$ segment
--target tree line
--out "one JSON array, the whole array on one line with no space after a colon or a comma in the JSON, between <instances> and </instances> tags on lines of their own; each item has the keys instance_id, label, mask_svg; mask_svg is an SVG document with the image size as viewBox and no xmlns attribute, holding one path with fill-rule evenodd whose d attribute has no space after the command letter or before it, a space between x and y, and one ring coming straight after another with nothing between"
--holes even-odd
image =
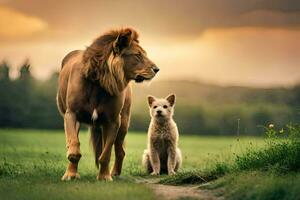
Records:
<instances>
[{"instance_id":1,"label":"tree line","mask_svg":"<svg viewBox=\"0 0 300 200\"><path fill-rule=\"evenodd\" d=\"M0 100L0 127L27 128L31 128L54 129L63 128L63 124L62 119L57 111L55 99L58 74L54 73L49 80L43 81L38 80L33 77L30 70L30 64L27 59L19 68L19 76L15 79L11 79L9 75L11 68L7 62L3 61L0 65L0 91L1 95Z\"/></svg>"},{"instance_id":2,"label":"tree line","mask_svg":"<svg viewBox=\"0 0 300 200\"><path fill-rule=\"evenodd\" d=\"M156 95L162 97L170 93L176 93L177 97L177 101L175 109L175 119L177 123L181 134L225 135L243 134L252 135L260 135L263 131L262 126L266 126L270 123L274 123L278 129L290 122L300 122L300 85L290 88L279 88L263 89L239 87L223 87L183 81L166 81L156 83L147 88L134 85L132 115L130 130L146 132L150 121L149 113L146 98L148 94ZM33 77L30 70L30 63L27 59L19 68L19 75L14 80L9 77L11 67L7 62L3 61L0 65L0 128L25 128L48 129L63 129L63 120L58 111L56 105L56 93L58 78L58 73L53 73L51 77L47 80L38 80Z\"/></svg>"}]
</instances>

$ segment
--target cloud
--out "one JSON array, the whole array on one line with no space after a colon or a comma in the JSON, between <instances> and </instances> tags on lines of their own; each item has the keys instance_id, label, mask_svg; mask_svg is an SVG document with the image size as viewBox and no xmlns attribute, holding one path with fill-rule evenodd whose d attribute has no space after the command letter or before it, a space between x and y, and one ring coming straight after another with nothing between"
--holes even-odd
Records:
<instances>
[{"instance_id":1,"label":"cloud","mask_svg":"<svg viewBox=\"0 0 300 200\"><path fill-rule=\"evenodd\" d=\"M280 11L260 10L253 10L255 11L248 12L241 15L239 19L240 22L239 25L247 24L249 26L271 27L275 27L294 28L299 28L300 23L299 22L300 16L300 12L290 12L292 13Z\"/></svg>"},{"instance_id":2,"label":"cloud","mask_svg":"<svg viewBox=\"0 0 300 200\"><path fill-rule=\"evenodd\" d=\"M10 40L5 44L1 41L0 53L0 59L5 58L16 65L28 56L32 61L34 73L37 77L45 77L53 70L59 70L61 59L70 51L76 49L83 49L98 35L110 28L116 28L122 26L130 26L136 28L141 36L141 43L155 63L162 69L158 78L166 79L173 78L193 78L228 85L250 85L254 86L291 85L300 80L299 56L300 46L300 0L188 0L184 1L164 0L154 0L150 1L142 0L124 0L120 1L90 0L85 3L80 0L62 0L55 4L52 0L9 0L4 4L10 13L3 16L3 7L0 7L0 24L3 19L15 20L19 23L9 23L11 29L27 28L31 31L9 31L5 38L11 37L15 34L22 34L15 36L23 40ZM25 18L26 23L15 19L17 14ZM4 34L0 31L1 39ZM1 31L4 25L0 25ZM41 32L45 34L37 34Z\"/></svg>"},{"instance_id":3,"label":"cloud","mask_svg":"<svg viewBox=\"0 0 300 200\"><path fill-rule=\"evenodd\" d=\"M28 0L24 1L20 0L13 1L9 1L5 4L17 9L43 18L55 29L73 31L82 34L82 30L93 32L98 31L100 32L108 27L116 27L129 25L137 28L143 32L153 36L168 37L173 35L180 36L197 36L207 29L218 28L246 27L248 26L255 27L300 28L300 0L250 0L193 0L179 1L169 0L154 0L150 1L144 0L132 0L112 1L104 0L100 1L96 0L91 0L83 4L81 0L63 0L56 4L51 0Z\"/></svg>"},{"instance_id":4,"label":"cloud","mask_svg":"<svg viewBox=\"0 0 300 200\"><path fill-rule=\"evenodd\" d=\"M38 33L40 33L48 29L48 24L44 21L39 18L25 14L16 10L10 8L5 6L0 6L0 36L1 40L5 40L25 38L26 37L33 36Z\"/></svg>"}]
</instances>

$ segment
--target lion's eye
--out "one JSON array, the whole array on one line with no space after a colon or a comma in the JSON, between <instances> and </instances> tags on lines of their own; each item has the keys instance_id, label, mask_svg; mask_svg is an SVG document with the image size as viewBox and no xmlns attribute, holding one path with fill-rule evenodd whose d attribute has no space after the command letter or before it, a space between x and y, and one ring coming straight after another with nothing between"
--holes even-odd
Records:
<instances>
[{"instance_id":1,"label":"lion's eye","mask_svg":"<svg viewBox=\"0 0 300 200\"><path fill-rule=\"evenodd\" d=\"M139 54L135 54L135 57L139 60L143 60L143 57L141 53L137 53Z\"/></svg>"},{"instance_id":2,"label":"lion's eye","mask_svg":"<svg viewBox=\"0 0 300 200\"><path fill-rule=\"evenodd\" d=\"M140 59L137 54L134 54L133 57L135 61L136 62L140 62Z\"/></svg>"},{"instance_id":3,"label":"lion's eye","mask_svg":"<svg viewBox=\"0 0 300 200\"><path fill-rule=\"evenodd\" d=\"M155 109L158 107L156 106L152 107Z\"/></svg>"},{"instance_id":4,"label":"lion's eye","mask_svg":"<svg viewBox=\"0 0 300 200\"><path fill-rule=\"evenodd\" d=\"M164 110L165 109L169 107L166 105L163 106Z\"/></svg>"}]
</instances>

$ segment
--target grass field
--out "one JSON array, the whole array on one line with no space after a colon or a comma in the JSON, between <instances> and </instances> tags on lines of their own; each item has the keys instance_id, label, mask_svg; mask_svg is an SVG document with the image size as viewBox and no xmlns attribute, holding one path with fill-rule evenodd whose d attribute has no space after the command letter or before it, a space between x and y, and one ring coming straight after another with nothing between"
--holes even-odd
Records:
<instances>
[{"instance_id":1,"label":"grass field","mask_svg":"<svg viewBox=\"0 0 300 200\"><path fill-rule=\"evenodd\" d=\"M155 199L154 192L145 185L137 183L141 180L149 178L143 171L141 164L141 158L143 150L146 146L146 133L129 133L126 140L126 156L124 164L122 176L112 182L102 182L96 181L97 170L95 166L91 149L89 143L89 135L86 131L82 131L80 135L82 156L79 167L79 172L82 178L78 181L66 182L59 181L64 172L67 163L65 145L65 137L63 131L18 130L0 130L0 195L1 199L71 199L75 197L81 199ZM262 145L262 139L256 138L243 138L238 141L234 138L226 137L213 137L181 136L180 141L180 147L183 152L183 166L180 172L209 168L211 163L216 160L229 162L233 153L241 152L251 142L253 147Z\"/></svg>"}]
</instances>

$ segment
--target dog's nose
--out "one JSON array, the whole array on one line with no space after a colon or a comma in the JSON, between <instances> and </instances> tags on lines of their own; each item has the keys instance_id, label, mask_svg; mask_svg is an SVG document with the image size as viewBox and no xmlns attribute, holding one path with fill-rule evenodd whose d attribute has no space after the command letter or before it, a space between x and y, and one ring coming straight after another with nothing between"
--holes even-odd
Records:
<instances>
[{"instance_id":1,"label":"dog's nose","mask_svg":"<svg viewBox=\"0 0 300 200\"><path fill-rule=\"evenodd\" d=\"M156 73L160 70L159 69L158 67L154 65L155 66L152 66L153 71Z\"/></svg>"},{"instance_id":2,"label":"dog's nose","mask_svg":"<svg viewBox=\"0 0 300 200\"><path fill-rule=\"evenodd\" d=\"M161 114L163 112L161 110L157 110L157 114Z\"/></svg>"}]
</instances>

